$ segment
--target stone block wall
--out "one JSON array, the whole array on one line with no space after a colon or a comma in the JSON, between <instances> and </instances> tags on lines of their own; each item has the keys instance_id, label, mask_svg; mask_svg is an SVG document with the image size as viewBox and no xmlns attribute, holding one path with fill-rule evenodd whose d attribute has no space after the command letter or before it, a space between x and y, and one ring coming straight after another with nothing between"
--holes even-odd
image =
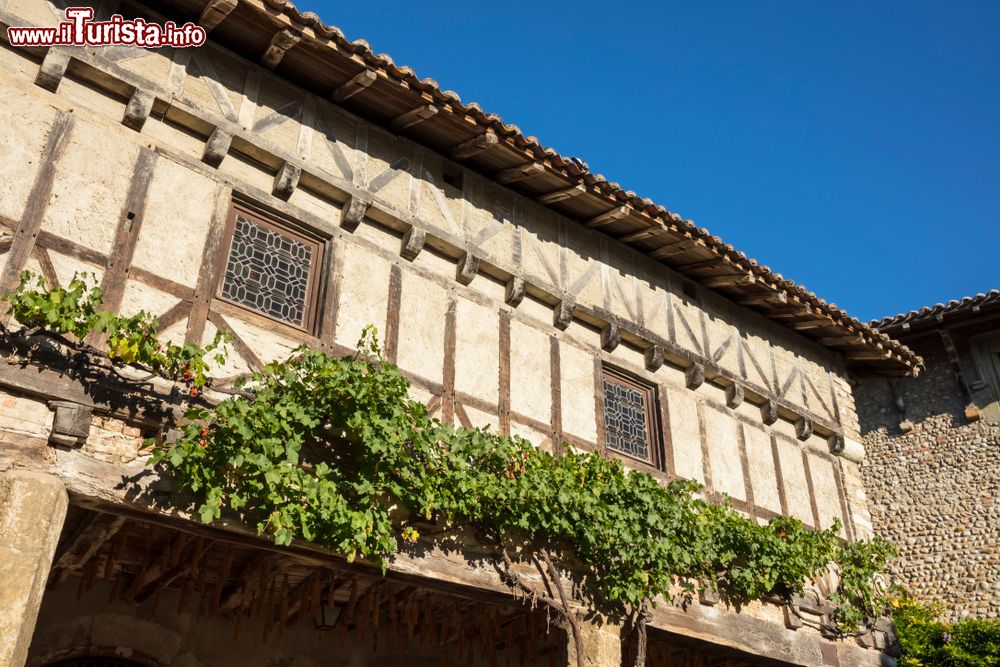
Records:
<instances>
[{"instance_id":1,"label":"stone block wall","mask_svg":"<svg viewBox=\"0 0 1000 667\"><path fill-rule=\"evenodd\" d=\"M868 378L856 381L855 392L867 456L861 468L876 533L898 546L901 554L893 569L894 577L920 599L943 604L952 620L967 616L1000 617L1000 425L984 420L969 422L964 415L960 390L942 346L936 339L921 339L919 349L928 367L919 378L898 381L899 393L905 407L905 416L899 411L887 378ZM899 424L908 417L913 429L903 434Z\"/></svg>"}]
</instances>

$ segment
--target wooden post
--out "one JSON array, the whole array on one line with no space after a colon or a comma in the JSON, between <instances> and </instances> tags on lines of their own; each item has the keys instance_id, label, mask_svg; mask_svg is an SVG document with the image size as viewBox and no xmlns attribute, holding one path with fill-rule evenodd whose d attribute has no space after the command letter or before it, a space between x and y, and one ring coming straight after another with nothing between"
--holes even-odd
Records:
<instances>
[{"instance_id":1,"label":"wooden post","mask_svg":"<svg viewBox=\"0 0 1000 667\"><path fill-rule=\"evenodd\" d=\"M3 583L0 590L0 664L19 667L25 664L47 580L67 510L68 496L63 483L57 478L47 474L14 469L0 475L0 579Z\"/></svg>"}]
</instances>

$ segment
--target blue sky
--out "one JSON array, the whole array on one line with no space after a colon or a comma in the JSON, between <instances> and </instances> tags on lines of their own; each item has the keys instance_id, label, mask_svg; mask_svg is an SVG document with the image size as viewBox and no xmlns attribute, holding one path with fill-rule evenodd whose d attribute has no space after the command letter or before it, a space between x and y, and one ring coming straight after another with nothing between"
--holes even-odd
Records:
<instances>
[{"instance_id":1,"label":"blue sky","mask_svg":"<svg viewBox=\"0 0 1000 667\"><path fill-rule=\"evenodd\" d=\"M311 9L354 39L362 36L377 50L512 122L564 154L582 157L597 172L678 212L864 321L1000 286L1000 2L815 3L807 2L607 2L544 0L483 3L297 0L300 9Z\"/></svg>"}]
</instances>

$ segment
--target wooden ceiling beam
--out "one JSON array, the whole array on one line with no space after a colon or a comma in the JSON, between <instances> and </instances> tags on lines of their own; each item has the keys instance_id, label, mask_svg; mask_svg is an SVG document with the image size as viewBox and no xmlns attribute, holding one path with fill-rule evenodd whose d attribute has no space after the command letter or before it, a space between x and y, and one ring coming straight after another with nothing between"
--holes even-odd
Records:
<instances>
[{"instance_id":1,"label":"wooden ceiling beam","mask_svg":"<svg viewBox=\"0 0 1000 667\"><path fill-rule=\"evenodd\" d=\"M264 67L270 70L274 70L281 61L287 52L301 40L302 34L291 29L286 29L274 34L267 49L265 51L260 60L260 64Z\"/></svg>"},{"instance_id":2,"label":"wooden ceiling beam","mask_svg":"<svg viewBox=\"0 0 1000 667\"><path fill-rule=\"evenodd\" d=\"M611 224L619 220L626 218L630 215L631 211L630 207L622 205L598 215L588 220L583 224L590 228L597 228Z\"/></svg>"},{"instance_id":3,"label":"wooden ceiling beam","mask_svg":"<svg viewBox=\"0 0 1000 667\"><path fill-rule=\"evenodd\" d=\"M822 328L836 326L832 320L826 319L808 319L788 322L787 326L792 329L798 331L802 331Z\"/></svg>"},{"instance_id":4,"label":"wooden ceiling beam","mask_svg":"<svg viewBox=\"0 0 1000 667\"><path fill-rule=\"evenodd\" d=\"M328 96L331 101L339 103L344 101L368 89L378 78L376 73L371 70L365 69L345 83L339 86Z\"/></svg>"},{"instance_id":5,"label":"wooden ceiling beam","mask_svg":"<svg viewBox=\"0 0 1000 667\"><path fill-rule=\"evenodd\" d=\"M506 185L521 181L530 179L545 173L545 167L542 163L534 162L524 164L505 169L497 173L494 178L498 182Z\"/></svg>"},{"instance_id":6,"label":"wooden ceiling beam","mask_svg":"<svg viewBox=\"0 0 1000 667\"><path fill-rule=\"evenodd\" d=\"M486 132L461 143L452 148L447 152L450 158L456 160L466 160L476 156L484 152L497 145L499 141L495 133L491 132Z\"/></svg>"},{"instance_id":7,"label":"wooden ceiling beam","mask_svg":"<svg viewBox=\"0 0 1000 667\"><path fill-rule=\"evenodd\" d=\"M205 30L206 34L212 32L233 10L237 6L238 0L210 0L201 13L196 23Z\"/></svg>"},{"instance_id":8,"label":"wooden ceiling beam","mask_svg":"<svg viewBox=\"0 0 1000 667\"><path fill-rule=\"evenodd\" d=\"M653 250L648 254L655 259L664 259L681 254L698 246L699 244L698 240L693 238L689 238L662 246Z\"/></svg>"},{"instance_id":9,"label":"wooden ceiling beam","mask_svg":"<svg viewBox=\"0 0 1000 667\"><path fill-rule=\"evenodd\" d=\"M395 133L400 133L436 115L440 111L437 106L430 104L425 104L410 110L392 119L389 123L389 129Z\"/></svg>"},{"instance_id":10,"label":"wooden ceiling beam","mask_svg":"<svg viewBox=\"0 0 1000 667\"><path fill-rule=\"evenodd\" d=\"M725 257L716 256L710 259L688 263L689 264L678 265L673 268L685 273L699 271L707 269L731 267L731 262Z\"/></svg>"},{"instance_id":11,"label":"wooden ceiling beam","mask_svg":"<svg viewBox=\"0 0 1000 667\"><path fill-rule=\"evenodd\" d=\"M666 228L659 226L653 226L648 228L642 229L622 235L616 239L623 243L630 243L641 240L652 238L670 233Z\"/></svg>"},{"instance_id":12,"label":"wooden ceiling beam","mask_svg":"<svg viewBox=\"0 0 1000 667\"><path fill-rule=\"evenodd\" d=\"M547 205L577 197L587 193L586 185L579 184L569 188L561 189L541 195L537 198L537 202Z\"/></svg>"},{"instance_id":13,"label":"wooden ceiling beam","mask_svg":"<svg viewBox=\"0 0 1000 667\"><path fill-rule=\"evenodd\" d=\"M54 586L63 582L73 572L83 568L100 549L109 540L121 529L125 522L124 517L96 512L80 523L66 547L53 566L50 575L50 580Z\"/></svg>"},{"instance_id":14,"label":"wooden ceiling beam","mask_svg":"<svg viewBox=\"0 0 1000 667\"><path fill-rule=\"evenodd\" d=\"M756 276L751 273L747 272L746 273L730 274L710 277L701 281L706 287L713 288L742 287L755 284L757 280Z\"/></svg>"},{"instance_id":15,"label":"wooden ceiling beam","mask_svg":"<svg viewBox=\"0 0 1000 667\"><path fill-rule=\"evenodd\" d=\"M744 306L763 305L784 305L788 303L788 296L785 292L781 292L774 290L764 293L759 293L753 294L739 300L739 304Z\"/></svg>"}]
</instances>

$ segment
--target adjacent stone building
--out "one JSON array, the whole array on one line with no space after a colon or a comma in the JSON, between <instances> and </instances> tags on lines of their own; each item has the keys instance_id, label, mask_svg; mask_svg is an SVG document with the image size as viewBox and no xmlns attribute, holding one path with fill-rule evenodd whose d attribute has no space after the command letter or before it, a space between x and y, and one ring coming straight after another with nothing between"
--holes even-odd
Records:
<instances>
[{"instance_id":1,"label":"adjacent stone building","mask_svg":"<svg viewBox=\"0 0 1000 667\"><path fill-rule=\"evenodd\" d=\"M943 604L949 617L1000 617L1000 292L996 291L891 317L872 324L922 356L927 368L918 378L865 378L856 380L855 391L866 453L863 472L876 532L898 546L901 554L895 565L897 578L918 598Z\"/></svg>"},{"instance_id":2,"label":"adjacent stone building","mask_svg":"<svg viewBox=\"0 0 1000 667\"><path fill-rule=\"evenodd\" d=\"M913 374L921 366L917 355L676 215L554 151L482 109L281 0L105 0L97 14L199 23L211 41L198 49L0 46L0 123L5 141L0 161L0 289L11 290L25 268L56 285L83 271L95 273L105 292L105 307L127 314L148 308L172 341L206 342L220 329L232 335L234 354L214 372L219 387L304 343L333 354L349 354L366 324L377 325L386 354L412 382L414 396L445 422L522 435L542 448L595 450L662 479L694 478L757 521L789 514L816 528L840 519L847 541L873 533L860 469L864 451L848 373ZM33 357L5 333L0 382L0 663L15 665L566 665L574 650L543 615L513 600L487 556L433 550L396 557L384 578L374 564L353 563L307 545L279 548L233 521L204 526L172 500L170 482L148 467L139 446L145 436L157 436L185 401L169 383L114 376L41 340ZM884 634L837 642L824 634L824 582L817 582L808 598L731 608L713 599L657 607L650 628L650 665L879 665ZM630 651L616 624L585 626L588 664L611 667ZM3 26L49 26L62 19L61 2L0 0Z\"/></svg>"}]
</instances>

